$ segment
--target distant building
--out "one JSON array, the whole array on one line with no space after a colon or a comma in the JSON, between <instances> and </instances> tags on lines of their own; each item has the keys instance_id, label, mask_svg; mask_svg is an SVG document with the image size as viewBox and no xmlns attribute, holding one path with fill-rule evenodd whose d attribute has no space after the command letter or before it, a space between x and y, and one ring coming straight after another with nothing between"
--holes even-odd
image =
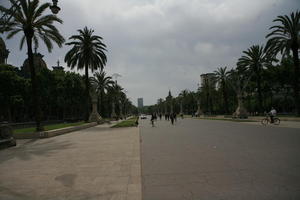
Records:
<instances>
[{"instance_id":1,"label":"distant building","mask_svg":"<svg viewBox=\"0 0 300 200\"><path fill-rule=\"evenodd\" d=\"M44 55L43 55L39 53L35 52L33 55L34 61L34 65L36 74L40 73L43 69L47 69L47 65L45 61L43 59ZM24 77L29 78L31 73L30 70L28 58L24 61L22 68L21 66L21 71L24 76Z\"/></svg>"},{"instance_id":2,"label":"distant building","mask_svg":"<svg viewBox=\"0 0 300 200\"><path fill-rule=\"evenodd\" d=\"M57 66L52 66L53 70L56 71L64 71L64 70L63 66L60 66L60 63L58 59L57 64Z\"/></svg>"},{"instance_id":3,"label":"distant building","mask_svg":"<svg viewBox=\"0 0 300 200\"><path fill-rule=\"evenodd\" d=\"M138 108L143 108L143 98L138 98L137 100L138 104Z\"/></svg>"},{"instance_id":4,"label":"distant building","mask_svg":"<svg viewBox=\"0 0 300 200\"><path fill-rule=\"evenodd\" d=\"M212 88L216 88L216 84L215 75L214 73L205 73L207 74L202 74L200 75L201 87L202 88L206 86L206 87L208 86Z\"/></svg>"}]
</instances>

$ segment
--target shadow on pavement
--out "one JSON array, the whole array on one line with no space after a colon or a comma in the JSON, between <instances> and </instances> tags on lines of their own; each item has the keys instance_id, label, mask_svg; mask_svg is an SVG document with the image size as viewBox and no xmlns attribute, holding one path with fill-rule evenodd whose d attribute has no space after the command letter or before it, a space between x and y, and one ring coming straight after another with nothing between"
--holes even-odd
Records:
<instances>
[{"instance_id":1,"label":"shadow on pavement","mask_svg":"<svg viewBox=\"0 0 300 200\"><path fill-rule=\"evenodd\" d=\"M67 149L71 148L73 144L71 142L67 141L57 141L54 139L50 139L52 140L30 140L19 146L6 149L0 151L0 158L1 156L0 164L12 159L17 158L23 160L30 160L35 156L50 156L53 154L57 153L58 150Z\"/></svg>"}]
</instances>

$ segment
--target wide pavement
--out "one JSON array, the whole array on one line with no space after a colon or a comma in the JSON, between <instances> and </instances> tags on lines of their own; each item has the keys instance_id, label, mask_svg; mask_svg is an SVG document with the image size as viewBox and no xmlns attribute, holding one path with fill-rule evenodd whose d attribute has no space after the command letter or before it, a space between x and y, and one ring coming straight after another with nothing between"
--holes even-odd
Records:
<instances>
[{"instance_id":1,"label":"wide pavement","mask_svg":"<svg viewBox=\"0 0 300 200\"><path fill-rule=\"evenodd\" d=\"M141 200L140 140L138 128L122 128L112 129L107 126L99 126L51 138L38 140L28 140L24 143L19 143L18 146L0 151L0 200L97 200Z\"/></svg>"},{"instance_id":2,"label":"wide pavement","mask_svg":"<svg viewBox=\"0 0 300 200\"><path fill-rule=\"evenodd\" d=\"M142 182L143 200L244 200L252 200L256 199L263 200L300 200L300 133L299 129L286 128L270 126L256 126L242 123L222 121L191 119L178 120L176 124L172 125L164 120L156 122L156 127L151 127L149 120L141 120L140 127L142 142L141 146L142 162Z\"/></svg>"}]
</instances>

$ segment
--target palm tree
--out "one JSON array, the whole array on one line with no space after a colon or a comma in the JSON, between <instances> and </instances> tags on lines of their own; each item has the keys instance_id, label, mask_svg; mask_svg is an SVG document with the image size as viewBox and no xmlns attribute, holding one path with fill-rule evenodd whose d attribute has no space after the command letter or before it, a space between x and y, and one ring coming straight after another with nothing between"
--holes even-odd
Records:
<instances>
[{"instance_id":1,"label":"palm tree","mask_svg":"<svg viewBox=\"0 0 300 200\"><path fill-rule=\"evenodd\" d=\"M51 14L44 15L46 9L50 7L50 3L45 3L39 6L39 0L10 0L10 2L13 6L13 9L9 9L2 6L0 6L0 11L9 16L11 16L10 20L3 24L4 21L1 21L1 31L7 32L7 39L9 39L21 32L24 34L21 39L20 44L20 49L22 49L25 41L26 40L27 47L28 51L28 59L30 70L32 86L33 98L35 109L36 128L38 132L44 129L41 124L41 116L40 103L38 91L37 86L36 70L34 64L34 58L32 48L32 43L37 49L39 45L39 38L44 42L49 52L53 49L52 41L56 43L60 48L64 42L64 38L53 24L55 22L62 24L62 20L55 15Z\"/></svg>"},{"instance_id":2,"label":"palm tree","mask_svg":"<svg viewBox=\"0 0 300 200\"><path fill-rule=\"evenodd\" d=\"M122 120L125 116L124 115L126 101L127 99L126 93L122 91L120 91L119 98L119 116Z\"/></svg>"},{"instance_id":3,"label":"palm tree","mask_svg":"<svg viewBox=\"0 0 300 200\"><path fill-rule=\"evenodd\" d=\"M158 112L161 113L163 112L163 99L161 98L160 97L157 101L158 108Z\"/></svg>"},{"instance_id":4,"label":"palm tree","mask_svg":"<svg viewBox=\"0 0 300 200\"><path fill-rule=\"evenodd\" d=\"M104 38L93 34L94 30L86 28L79 30L78 29L79 35L74 35L69 38L69 40L74 40L65 45L74 45L67 53L65 57L65 61L72 70L76 65L78 69L85 69L86 101L86 106L85 121L89 121L88 120L90 109L89 104L90 100L89 87L89 68L92 72L100 68L102 71L106 64L107 58L105 53L106 49L106 45L100 41Z\"/></svg>"},{"instance_id":5,"label":"palm tree","mask_svg":"<svg viewBox=\"0 0 300 200\"><path fill-rule=\"evenodd\" d=\"M112 81L112 77L108 76L105 75L107 74L103 71L99 71L101 72L97 72L93 75L95 76L91 78L91 82L94 86L95 84L96 91L98 95L101 98L98 98L98 108L100 108L99 105L103 106L103 98L106 93L112 85L113 85L114 81ZM103 111L102 108L101 110Z\"/></svg>"},{"instance_id":6,"label":"palm tree","mask_svg":"<svg viewBox=\"0 0 300 200\"><path fill-rule=\"evenodd\" d=\"M262 46L257 45L253 45L245 51L242 52L246 55L244 55L239 59L237 63L238 67L245 67L251 73L253 73L256 83L258 96L258 101L259 105L258 109L261 114L262 111L262 107L263 109L262 102L262 97L261 82L262 82L261 78L262 72L264 69L264 67L267 67L271 65L271 63L274 59L275 58L271 57L267 49Z\"/></svg>"},{"instance_id":7,"label":"palm tree","mask_svg":"<svg viewBox=\"0 0 300 200\"><path fill-rule=\"evenodd\" d=\"M278 22L281 24L270 27L269 29L273 31L267 35L266 38L270 38L267 43L267 47L271 49L276 56L280 52L284 56L289 55L291 50L293 55L294 69L294 82L293 86L294 88L294 94L295 104L297 115L300 115L299 82L299 59L300 37L300 12L296 11L295 13L291 13L290 17L286 15L282 16L278 16L273 22Z\"/></svg>"},{"instance_id":8,"label":"palm tree","mask_svg":"<svg viewBox=\"0 0 300 200\"><path fill-rule=\"evenodd\" d=\"M179 96L181 100L180 105L181 108L180 108L182 112L183 115L185 111L185 106L186 108L185 104L187 103L187 99L189 92L187 89L182 90L179 94Z\"/></svg>"},{"instance_id":9,"label":"palm tree","mask_svg":"<svg viewBox=\"0 0 300 200\"><path fill-rule=\"evenodd\" d=\"M224 103L224 109L226 114L229 113L228 107L228 103L227 88L227 78L229 74L228 70L227 72L227 67L221 67L219 68L215 71L214 71L217 82L221 85L222 92Z\"/></svg>"},{"instance_id":10,"label":"palm tree","mask_svg":"<svg viewBox=\"0 0 300 200\"><path fill-rule=\"evenodd\" d=\"M118 84L116 83L118 82L114 82L110 88L109 89L110 96L112 101L111 104L112 102L112 110L111 117L113 118L117 117L115 112L115 104L120 102L118 101L120 100L119 98L124 88L123 88Z\"/></svg>"}]
</instances>

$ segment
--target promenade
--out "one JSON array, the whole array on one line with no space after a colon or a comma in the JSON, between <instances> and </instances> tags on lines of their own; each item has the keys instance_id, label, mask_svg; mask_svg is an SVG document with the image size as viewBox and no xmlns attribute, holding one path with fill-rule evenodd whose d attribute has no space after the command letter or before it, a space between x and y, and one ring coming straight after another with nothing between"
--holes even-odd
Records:
<instances>
[{"instance_id":1,"label":"promenade","mask_svg":"<svg viewBox=\"0 0 300 200\"><path fill-rule=\"evenodd\" d=\"M47 139L20 141L18 146L0 151L0 200L66 200L77 200L137 200L141 200L141 179L139 128L120 128L116 129L110 128L106 125L102 125L91 128Z\"/></svg>"},{"instance_id":2,"label":"promenade","mask_svg":"<svg viewBox=\"0 0 300 200\"><path fill-rule=\"evenodd\" d=\"M155 127L151 126L149 119L140 121L139 127L127 128L111 128L107 125L102 125L79 131L51 138L34 140L24 140L18 141L18 146L6 149L0 151L0 200L79 200L83 199L94 200L202 200L250 200L257 199L296 200L300 198L300 138L299 129L276 126L266 126L227 121L184 118L179 120L173 125L169 121L159 120L155 123Z\"/></svg>"}]
</instances>

